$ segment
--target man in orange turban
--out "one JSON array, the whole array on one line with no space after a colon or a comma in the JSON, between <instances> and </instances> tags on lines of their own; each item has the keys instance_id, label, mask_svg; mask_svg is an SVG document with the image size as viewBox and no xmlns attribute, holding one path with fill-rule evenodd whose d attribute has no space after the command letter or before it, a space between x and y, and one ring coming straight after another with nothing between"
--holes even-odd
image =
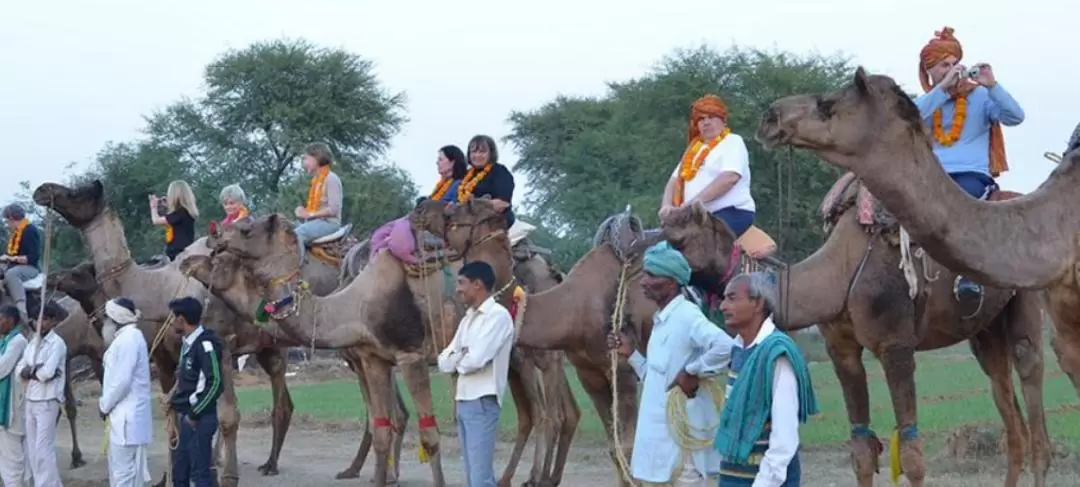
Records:
<instances>
[{"instance_id":1,"label":"man in orange turban","mask_svg":"<svg viewBox=\"0 0 1080 487\"><path fill-rule=\"evenodd\" d=\"M1001 125L1016 126L1024 120L1024 111L997 80L989 64L979 63L970 70L959 62L963 59L963 49L952 28L944 27L920 51L919 79L925 92L915 100L925 124L931 129L934 152L947 173L962 189L974 198L986 198L996 187L993 178L1009 168L1006 161ZM959 277L954 287L958 300L972 298L977 304L982 292L981 286Z\"/></svg>"},{"instance_id":2,"label":"man in orange turban","mask_svg":"<svg viewBox=\"0 0 1080 487\"><path fill-rule=\"evenodd\" d=\"M706 94L691 104L687 147L679 164L674 170L666 186L661 204L660 217L664 217L674 209L700 202L708 211L724 221L737 237L742 235L753 223L756 207L750 192L750 166L747 148L742 138L732 133L727 125L728 111L726 104L718 95Z\"/></svg>"}]
</instances>

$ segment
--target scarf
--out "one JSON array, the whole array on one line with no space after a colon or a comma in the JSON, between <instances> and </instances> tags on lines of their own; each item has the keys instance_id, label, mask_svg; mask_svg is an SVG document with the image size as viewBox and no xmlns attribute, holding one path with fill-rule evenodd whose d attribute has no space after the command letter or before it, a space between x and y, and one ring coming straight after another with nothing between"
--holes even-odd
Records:
<instances>
[{"instance_id":1,"label":"scarf","mask_svg":"<svg viewBox=\"0 0 1080 487\"><path fill-rule=\"evenodd\" d=\"M14 369L12 373L0 380L0 425L5 429L9 427L11 410L12 375L17 373ZM20 333L20 327L16 324L9 333L0 340L0 356L4 353L11 340Z\"/></svg>"},{"instance_id":2,"label":"scarf","mask_svg":"<svg viewBox=\"0 0 1080 487\"><path fill-rule=\"evenodd\" d=\"M819 412L807 365L794 341L777 329L750 351L723 409L713 447L730 462L745 464L755 443L763 433L765 424L770 416L772 401L772 386L776 360L781 356L786 356L794 369L798 385L799 408L798 415L799 423L805 423L809 417Z\"/></svg>"},{"instance_id":3,"label":"scarf","mask_svg":"<svg viewBox=\"0 0 1080 487\"><path fill-rule=\"evenodd\" d=\"M689 282L691 275L691 269L685 257L677 250L670 246L669 242L663 241L648 248L644 254L643 263L644 271L654 276L670 278L680 286L686 286Z\"/></svg>"}]
</instances>

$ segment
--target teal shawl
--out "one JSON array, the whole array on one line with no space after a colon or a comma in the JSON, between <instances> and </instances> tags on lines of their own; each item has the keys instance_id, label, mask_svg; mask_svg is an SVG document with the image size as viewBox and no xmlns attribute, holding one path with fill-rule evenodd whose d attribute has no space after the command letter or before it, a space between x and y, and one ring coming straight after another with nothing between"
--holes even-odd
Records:
<instances>
[{"instance_id":1,"label":"teal shawl","mask_svg":"<svg viewBox=\"0 0 1080 487\"><path fill-rule=\"evenodd\" d=\"M781 331L777 330L764 339L750 351L723 409L718 430L715 437L714 448L728 461L745 464L754 444L762 434L771 412L773 378L776 360L781 356L786 356L793 366L798 385L799 409L798 416L800 423L805 423L808 417L815 415L819 412L806 362L794 341Z\"/></svg>"},{"instance_id":2,"label":"teal shawl","mask_svg":"<svg viewBox=\"0 0 1080 487\"><path fill-rule=\"evenodd\" d=\"M0 427L9 428L11 407L10 406L12 387L12 376L17 372L13 369L11 373L0 379ZM20 333L20 327L16 324L9 333L0 340L0 355L6 352L6 348L11 340Z\"/></svg>"}]
</instances>

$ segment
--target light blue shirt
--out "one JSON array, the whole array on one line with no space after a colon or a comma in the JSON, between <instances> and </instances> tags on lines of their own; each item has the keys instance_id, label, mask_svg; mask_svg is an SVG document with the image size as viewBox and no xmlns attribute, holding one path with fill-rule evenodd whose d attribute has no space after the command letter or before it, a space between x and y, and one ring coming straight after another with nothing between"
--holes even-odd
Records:
<instances>
[{"instance_id":1,"label":"light blue shirt","mask_svg":"<svg viewBox=\"0 0 1080 487\"><path fill-rule=\"evenodd\" d=\"M655 483L664 483L672 481L671 477L681 458L681 450L670 434L666 410L668 391L681 370L700 377L714 376L728 366L733 340L715 324L709 321L697 306L679 295L656 313L645 357L636 351L629 357L628 362L643 382L630 471L635 479ZM687 400L687 416L693 428L692 433L704 439L711 439L715 431L702 431L719 424L719 412L708 392L701 388L695 397ZM712 447L691 452L694 467L702 476L718 474L721 456Z\"/></svg>"},{"instance_id":2,"label":"light blue shirt","mask_svg":"<svg viewBox=\"0 0 1080 487\"><path fill-rule=\"evenodd\" d=\"M981 173L990 176L989 163L990 123L998 122L1006 126L1015 126L1023 122L1025 115L1023 110L999 82L991 89L979 86L968 94L965 123L958 140L949 147L942 146L935 138L932 143L933 150L946 172L950 174L969 172ZM956 104L945 89L938 85L914 100L926 127L932 132L934 112L940 108L942 112L942 127L945 133L950 133Z\"/></svg>"}]
</instances>

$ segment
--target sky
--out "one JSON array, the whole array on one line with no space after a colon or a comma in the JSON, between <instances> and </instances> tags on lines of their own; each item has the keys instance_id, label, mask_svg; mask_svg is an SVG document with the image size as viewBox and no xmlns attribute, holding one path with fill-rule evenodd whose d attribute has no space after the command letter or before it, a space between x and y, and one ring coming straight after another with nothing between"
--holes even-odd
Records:
<instances>
[{"instance_id":1,"label":"sky","mask_svg":"<svg viewBox=\"0 0 1080 487\"><path fill-rule=\"evenodd\" d=\"M0 201L19 191L18 181L60 181L86 166L106 143L139 137L146 115L185 96L199 96L204 66L224 51L275 38L304 38L321 46L345 48L374 62L377 76L389 90L406 92L408 122L395 138L385 159L408 170L424 193L435 183L434 162L437 148L450 143L464 147L471 135L485 133L500 138L510 131L506 119L513 110L534 110L558 95L602 96L608 83L642 76L672 50L707 44L720 50L735 45L804 53L843 54L877 74L891 75L910 92L918 92L917 67L919 49L945 24L953 27L965 50L965 63L990 62L998 79L1027 112L1025 123L1004 132L1011 170L999 179L1004 188L1028 192L1042 182L1054 165L1041 154L1061 150L1077 121L1080 97L1069 93L1080 76L1080 64L1070 54L1078 36L1063 0L982 1L965 8L955 2L916 0L758 0L751 2L666 2L654 0L553 0L527 3L502 0L415 1L305 0L154 0L4 2L0 46L0 143L7 154L0 183ZM508 146L501 151L502 162L512 165L517 158ZM673 167L681 154L672 153Z\"/></svg>"}]
</instances>

